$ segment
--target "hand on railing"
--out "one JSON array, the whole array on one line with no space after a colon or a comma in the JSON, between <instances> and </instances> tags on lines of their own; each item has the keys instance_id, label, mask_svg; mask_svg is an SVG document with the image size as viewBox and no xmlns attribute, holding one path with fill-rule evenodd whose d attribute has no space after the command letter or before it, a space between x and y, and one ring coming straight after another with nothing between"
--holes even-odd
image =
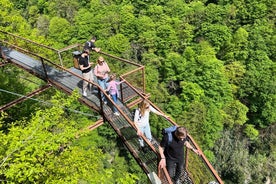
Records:
<instances>
[{"instance_id":1,"label":"hand on railing","mask_svg":"<svg viewBox=\"0 0 276 184\"><path fill-rule=\"evenodd\" d=\"M140 131L138 127L137 131L137 135L140 136L144 135L142 134L144 133Z\"/></svg>"},{"instance_id":2,"label":"hand on railing","mask_svg":"<svg viewBox=\"0 0 276 184\"><path fill-rule=\"evenodd\" d=\"M202 154L202 152L201 151L194 148L192 148L192 151L198 155L199 156L203 155Z\"/></svg>"},{"instance_id":3,"label":"hand on railing","mask_svg":"<svg viewBox=\"0 0 276 184\"><path fill-rule=\"evenodd\" d=\"M159 169L162 169L166 167L166 159L165 158L161 158L161 159L158 166Z\"/></svg>"}]
</instances>

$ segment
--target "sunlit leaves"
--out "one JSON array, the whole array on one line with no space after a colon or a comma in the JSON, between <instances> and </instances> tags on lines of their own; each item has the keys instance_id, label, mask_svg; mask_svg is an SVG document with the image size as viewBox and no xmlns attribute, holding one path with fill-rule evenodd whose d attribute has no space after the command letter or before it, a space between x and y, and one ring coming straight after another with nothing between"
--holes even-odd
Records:
<instances>
[{"instance_id":1,"label":"sunlit leaves","mask_svg":"<svg viewBox=\"0 0 276 184\"><path fill-rule=\"evenodd\" d=\"M227 43L230 42L231 38L231 33L230 29L226 26L218 24L210 24L207 23L203 24L200 32L198 36L202 36L211 43L216 50L218 50Z\"/></svg>"},{"instance_id":2,"label":"sunlit leaves","mask_svg":"<svg viewBox=\"0 0 276 184\"><path fill-rule=\"evenodd\" d=\"M121 34L118 34L114 35L115 36L109 38L109 42L110 50L111 50L116 53L119 53L120 54L125 52L129 50L130 48L129 42L128 38Z\"/></svg>"},{"instance_id":3,"label":"sunlit leaves","mask_svg":"<svg viewBox=\"0 0 276 184\"><path fill-rule=\"evenodd\" d=\"M49 31L49 37L62 45L68 42L71 37L71 28L69 23L66 19L57 17L55 17L50 20Z\"/></svg>"},{"instance_id":4,"label":"sunlit leaves","mask_svg":"<svg viewBox=\"0 0 276 184\"><path fill-rule=\"evenodd\" d=\"M224 110L224 124L227 126L231 127L231 128L236 125L241 125L245 124L248 119L246 115L247 115L248 109L246 106L237 100L234 101L226 105L223 110Z\"/></svg>"},{"instance_id":5,"label":"sunlit leaves","mask_svg":"<svg viewBox=\"0 0 276 184\"><path fill-rule=\"evenodd\" d=\"M257 139L259 134L258 130L253 127L255 126L251 124L247 124L244 130L244 132L250 139L255 140Z\"/></svg>"}]
</instances>

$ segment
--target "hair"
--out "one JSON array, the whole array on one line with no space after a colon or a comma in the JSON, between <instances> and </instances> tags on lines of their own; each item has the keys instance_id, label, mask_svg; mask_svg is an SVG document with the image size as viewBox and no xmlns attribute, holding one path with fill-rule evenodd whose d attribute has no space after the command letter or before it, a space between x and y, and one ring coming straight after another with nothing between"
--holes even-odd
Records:
<instances>
[{"instance_id":1,"label":"hair","mask_svg":"<svg viewBox=\"0 0 276 184\"><path fill-rule=\"evenodd\" d=\"M84 49L82 53L90 54L88 53L90 53L89 49Z\"/></svg>"},{"instance_id":2,"label":"hair","mask_svg":"<svg viewBox=\"0 0 276 184\"><path fill-rule=\"evenodd\" d=\"M97 37L93 36L92 35L91 40L96 40L96 38Z\"/></svg>"},{"instance_id":3,"label":"hair","mask_svg":"<svg viewBox=\"0 0 276 184\"><path fill-rule=\"evenodd\" d=\"M116 79L116 75L117 74L113 73L111 75L110 73L109 80L106 82L109 82L115 79Z\"/></svg>"},{"instance_id":4,"label":"hair","mask_svg":"<svg viewBox=\"0 0 276 184\"><path fill-rule=\"evenodd\" d=\"M103 62L104 62L104 58L101 56L100 55L97 61L99 62L101 58L102 60L103 58Z\"/></svg>"},{"instance_id":5,"label":"hair","mask_svg":"<svg viewBox=\"0 0 276 184\"><path fill-rule=\"evenodd\" d=\"M144 116L146 109L147 111L147 106L151 105L145 100L143 100L139 105L141 116Z\"/></svg>"},{"instance_id":6,"label":"hair","mask_svg":"<svg viewBox=\"0 0 276 184\"><path fill-rule=\"evenodd\" d=\"M178 137L186 137L187 136L187 132L186 128L182 127L177 127L176 132L175 130L175 135Z\"/></svg>"}]
</instances>

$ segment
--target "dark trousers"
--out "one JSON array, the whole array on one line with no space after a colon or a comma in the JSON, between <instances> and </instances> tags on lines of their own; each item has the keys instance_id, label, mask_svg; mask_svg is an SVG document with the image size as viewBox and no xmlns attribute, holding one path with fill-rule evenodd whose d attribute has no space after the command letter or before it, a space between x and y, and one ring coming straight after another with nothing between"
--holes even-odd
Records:
<instances>
[{"instance_id":1,"label":"dark trousers","mask_svg":"<svg viewBox=\"0 0 276 184\"><path fill-rule=\"evenodd\" d=\"M184 161L170 160L172 159L166 158L166 167L171 178L175 181L179 180L181 175L181 173L184 167Z\"/></svg>"}]
</instances>

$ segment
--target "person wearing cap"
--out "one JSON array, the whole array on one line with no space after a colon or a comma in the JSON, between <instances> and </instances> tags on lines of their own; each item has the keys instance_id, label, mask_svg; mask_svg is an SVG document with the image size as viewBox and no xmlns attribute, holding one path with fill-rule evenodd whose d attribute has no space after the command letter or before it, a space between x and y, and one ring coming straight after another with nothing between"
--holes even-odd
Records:
<instances>
[{"instance_id":1,"label":"person wearing cap","mask_svg":"<svg viewBox=\"0 0 276 184\"><path fill-rule=\"evenodd\" d=\"M87 49L90 51L95 50L93 51L99 52L100 50L101 49L95 46L96 38L97 37L92 37L91 40L86 42L84 46L84 50L88 50Z\"/></svg>"},{"instance_id":2,"label":"person wearing cap","mask_svg":"<svg viewBox=\"0 0 276 184\"><path fill-rule=\"evenodd\" d=\"M106 90L108 85L107 82L109 78L109 75L110 69L107 63L105 62L103 57L101 56L100 55L97 62L99 63L95 66L94 70L94 74L97 78L97 81L100 86L103 90ZM101 92L102 97L102 101L103 100L106 105L107 103L107 101L104 95Z\"/></svg>"},{"instance_id":3,"label":"person wearing cap","mask_svg":"<svg viewBox=\"0 0 276 184\"><path fill-rule=\"evenodd\" d=\"M90 51L88 49L84 49L79 59L79 65L81 72L82 70L82 75L85 80L83 80L83 96L87 96L88 81L93 82L94 82L94 75L92 71L92 64L94 64L89 61L89 55ZM91 89L92 87L92 85L88 85L90 86Z\"/></svg>"}]
</instances>

